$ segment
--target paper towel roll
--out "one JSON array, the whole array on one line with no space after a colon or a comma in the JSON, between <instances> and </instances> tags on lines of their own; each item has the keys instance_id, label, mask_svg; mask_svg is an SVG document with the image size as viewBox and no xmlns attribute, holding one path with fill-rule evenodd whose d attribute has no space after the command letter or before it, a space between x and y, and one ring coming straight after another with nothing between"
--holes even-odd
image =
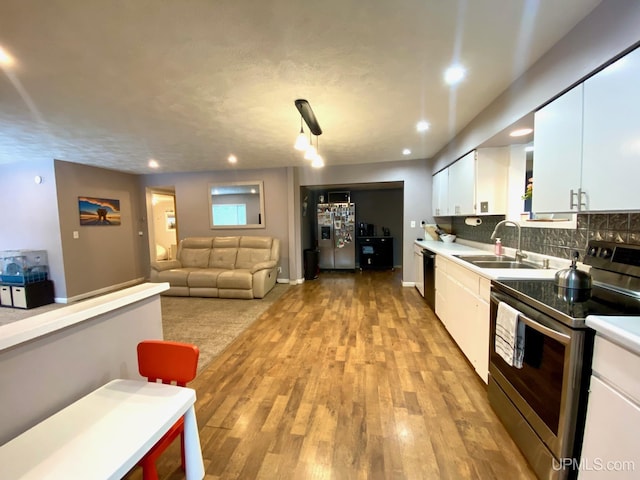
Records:
<instances>
[{"instance_id":1,"label":"paper towel roll","mask_svg":"<svg viewBox=\"0 0 640 480\"><path fill-rule=\"evenodd\" d=\"M468 225L473 226L477 226L481 224L482 223L482 219L478 217L467 217L465 220L465 224Z\"/></svg>"}]
</instances>

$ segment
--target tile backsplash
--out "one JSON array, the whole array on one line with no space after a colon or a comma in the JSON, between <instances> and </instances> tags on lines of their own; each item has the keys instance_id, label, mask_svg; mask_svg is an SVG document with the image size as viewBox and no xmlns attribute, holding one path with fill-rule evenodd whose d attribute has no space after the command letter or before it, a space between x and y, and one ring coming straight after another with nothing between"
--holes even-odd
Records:
<instances>
[{"instance_id":1,"label":"tile backsplash","mask_svg":"<svg viewBox=\"0 0 640 480\"><path fill-rule=\"evenodd\" d=\"M524 250L567 259L571 258L571 252L578 250L582 259L586 251L587 244L590 239L612 241L620 243L640 244L640 212L621 213L577 214L577 229L540 228L522 227L521 240L521 248ZM496 216L482 216L482 224L478 226L470 226L465 224L465 217L451 217L451 226L452 232L462 239L491 244L495 241L489 239L497 223L506 217L497 214ZM504 246L517 248L517 229L511 226L506 225L500 229L499 235Z\"/></svg>"}]
</instances>

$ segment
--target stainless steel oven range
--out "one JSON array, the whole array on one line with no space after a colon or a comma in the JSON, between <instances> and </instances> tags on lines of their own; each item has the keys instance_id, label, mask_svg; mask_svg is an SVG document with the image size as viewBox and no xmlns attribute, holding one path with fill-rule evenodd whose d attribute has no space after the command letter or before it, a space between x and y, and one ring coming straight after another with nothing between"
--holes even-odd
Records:
<instances>
[{"instance_id":1,"label":"stainless steel oven range","mask_svg":"<svg viewBox=\"0 0 640 480\"><path fill-rule=\"evenodd\" d=\"M521 450L540 479L560 479L575 478L577 472L571 468L579 462L591 366L594 332L584 325L587 315L640 315L640 246L591 241L584 262L590 265L593 285L589 291L574 292L558 287L554 280L512 280L492 282L491 303L491 334L488 397L491 405ZM510 366L495 349L497 311L501 301L517 311L521 330L524 334L524 353L521 367ZM577 459L573 463L566 459Z\"/></svg>"}]
</instances>

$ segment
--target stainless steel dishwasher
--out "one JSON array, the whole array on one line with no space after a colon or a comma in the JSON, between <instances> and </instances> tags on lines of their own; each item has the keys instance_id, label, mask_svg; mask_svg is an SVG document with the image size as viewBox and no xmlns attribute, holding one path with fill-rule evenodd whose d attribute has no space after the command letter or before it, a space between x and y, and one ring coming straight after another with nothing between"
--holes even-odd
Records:
<instances>
[{"instance_id":1,"label":"stainless steel dishwasher","mask_svg":"<svg viewBox=\"0 0 640 480\"><path fill-rule=\"evenodd\" d=\"M424 297L428 305L435 311L435 260L436 254L428 249L422 249L424 280Z\"/></svg>"}]
</instances>

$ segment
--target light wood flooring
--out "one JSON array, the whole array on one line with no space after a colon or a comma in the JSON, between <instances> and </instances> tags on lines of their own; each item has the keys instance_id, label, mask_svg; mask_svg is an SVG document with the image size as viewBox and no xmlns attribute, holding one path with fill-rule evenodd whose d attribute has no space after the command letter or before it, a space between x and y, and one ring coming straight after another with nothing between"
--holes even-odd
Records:
<instances>
[{"instance_id":1,"label":"light wood flooring","mask_svg":"<svg viewBox=\"0 0 640 480\"><path fill-rule=\"evenodd\" d=\"M346 273L322 273L320 278L291 288L270 309L203 371L190 385L197 390L198 402L196 408L207 479L535 479L524 459L489 406L484 385L415 288L402 287L400 271ZM179 452L176 444L158 462L161 479L184 478L179 466Z\"/></svg>"}]
</instances>

